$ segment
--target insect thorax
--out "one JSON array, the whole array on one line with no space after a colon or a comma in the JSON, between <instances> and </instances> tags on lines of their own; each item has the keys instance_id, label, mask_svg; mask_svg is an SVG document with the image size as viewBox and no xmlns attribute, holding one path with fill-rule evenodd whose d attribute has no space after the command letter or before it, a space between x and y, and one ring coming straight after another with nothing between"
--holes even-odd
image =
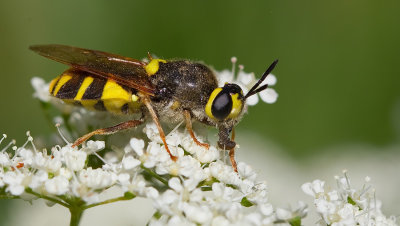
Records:
<instances>
[{"instance_id":1,"label":"insect thorax","mask_svg":"<svg viewBox=\"0 0 400 226\"><path fill-rule=\"evenodd\" d=\"M164 115L172 115L178 111L186 110L190 110L195 118L200 121L204 121L206 117L204 109L210 95L218 85L215 75L208 67L202 64L188 61L170 61L165 63L160 62L159 69L154 75L150 76L152 83L156 86L157 92L156 96L152 100L155 106L159 106L157 110L164 113ZM179 116L183 113L179 112Z\"/></svg>"}]
</instances>

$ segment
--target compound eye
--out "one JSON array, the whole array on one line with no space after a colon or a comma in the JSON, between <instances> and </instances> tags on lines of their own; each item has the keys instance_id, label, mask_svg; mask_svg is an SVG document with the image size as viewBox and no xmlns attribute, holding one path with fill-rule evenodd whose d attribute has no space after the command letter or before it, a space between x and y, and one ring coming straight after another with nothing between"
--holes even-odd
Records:
<instances>
[{"instance_id":1,"label":"compound eye","mask_svg":"<svg viewBox=\"0 0 400 226\"><path fill-rule=\"evenodd\" d=\"M222 121L226 119L235 119L239 117L243 109L244 104L243 97L243 93L239 86L235 84L227 84L222 88L216 88L211 94L206 105L205 110L206 114L212 119Z\"/></svg>"},{"instance_id":2,"label":"compound eye","mask_svg":"<svg viewBox=\"0 0 400 226\"><path fill-rule=\"evenodd\" d=\"M222 91L218 93L218 94L215 98L212 104L211 108L211 112L213 116L217 119L222 120L226 118L230 113L232 109L232 104L233 106L231 95L227 92Z\"/></svg>"}]
</instances>

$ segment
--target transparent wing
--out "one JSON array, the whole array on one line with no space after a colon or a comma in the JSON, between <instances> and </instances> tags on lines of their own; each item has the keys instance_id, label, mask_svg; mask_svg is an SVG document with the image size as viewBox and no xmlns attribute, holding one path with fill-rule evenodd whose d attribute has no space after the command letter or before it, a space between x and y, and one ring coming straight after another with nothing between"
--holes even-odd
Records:
<instances>
[{"instance_id":1,"label":"transparent wing","mask_svg":"<svg viewBox=\"0 0 400 226\"><path fill-rule=\"evenodd\" d=\"M49 45L38 45L30 46L30 49L43 56L68 65L79 70L86 71L101 77L115 80L116 82L128 87L136 89L148 95L154 95L155 88L150 81L144 67L147 64L138 60L113 54L100 51L85 49L62 45L53 44Z\"/></svg>"}]
</instances>

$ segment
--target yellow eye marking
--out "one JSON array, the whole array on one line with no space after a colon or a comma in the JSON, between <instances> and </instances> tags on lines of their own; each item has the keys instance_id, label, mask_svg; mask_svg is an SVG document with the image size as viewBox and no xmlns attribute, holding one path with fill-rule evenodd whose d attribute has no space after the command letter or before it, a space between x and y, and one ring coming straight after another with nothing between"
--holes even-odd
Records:
<instances>
[{"instance_id":1,"label":"yellow eye marking","mask_svg":"<svg viewBox=\"0 0 400 226\"><path fill-rule=\"evenodd\" d=\"M58 92L64 84L68 82L71 78L72 80L72 76L67 74L63 74L56 85L55 90L54 88L53 96L56 96Z\"/></svg>"},{"instance_id":2,"label":"yellow eye marking","mask_svg":"<svg viewBox=\"0 0 400 226\"><path fill-rule=\"evenodd\" d=\"M162 59L153 59L144 67L149 77L150 76L151 76L155 74L159 69L159 64L160 62L165 63L166 63L166 61Z\"/></svg>"},{"instance_id":3,"label":"yellow eye marking","mask_svg":"<svg viewBox=\"0 0 400 226\"><path fill-rule=\"evenodd\" d=\"M239 95L238 93L231 95L232 101L232 109L229 115L228 114L228 118L237 118L238 116L242 110L243 105L242 100L238 99Z\"/></svg>"},{"instance_id":4,"label":"yellow eye marking","mask_svg":"<svg viewBox=\"0 0 400 226\"><path fill-rule=\"evenodd\" d=\"M79 89L77 94L74 99L75 100L81 100L86 90L90 85L93 82L94 78L89 76L85 78L82 83Z\"/></svg>"},{"instance_id":5,"label":"yellow eye marking","mask_svg":"<svg viewBox=\"0 0 400 226\"><path fill-rule=\"evenodd\" d=\"M103 102L106 109L111 112L120 112L120 110L123 105L132 101L132 97L131 93L122 88L119 84L112 80L107 80L107 81L104 87L101 99Z\"/></svg>"},{"instance_id":6,"label":"yellow eye marking","mask_svg":"<svg viewBox=\"0 0 400 226\"><path fill-rule=\"evenodd\" d=\"M212 106L213 102L216 97L222 90L222 88L216 88L211 94L206 105L205 110L206 114L212 119L216 119L215 118L212 113Z\"/></svg>"}]
</instances>

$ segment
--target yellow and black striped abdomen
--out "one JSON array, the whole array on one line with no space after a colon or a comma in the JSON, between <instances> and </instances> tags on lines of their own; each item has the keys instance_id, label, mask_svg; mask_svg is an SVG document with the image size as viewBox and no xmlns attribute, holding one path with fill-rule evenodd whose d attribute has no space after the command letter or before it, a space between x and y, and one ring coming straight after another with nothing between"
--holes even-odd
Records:
<instances>
[{"instance_id":1,"label":"yellow and black striped abdomen","mask_svg":"<svg viewBox=\"0 0 400 226\"><path fill-rule=\"evenodd\" d=\"M87 72L73 69L69 69L55 79L51 81L49 91L51 95L62 100L67 103L71 104L80 105L91 110L109 111L110 112L120 114L130 114L138 112L140 105L139 98L135 95L136 91L120 85L111 79L104 79Z\"/></svg>"}]
</instances>

